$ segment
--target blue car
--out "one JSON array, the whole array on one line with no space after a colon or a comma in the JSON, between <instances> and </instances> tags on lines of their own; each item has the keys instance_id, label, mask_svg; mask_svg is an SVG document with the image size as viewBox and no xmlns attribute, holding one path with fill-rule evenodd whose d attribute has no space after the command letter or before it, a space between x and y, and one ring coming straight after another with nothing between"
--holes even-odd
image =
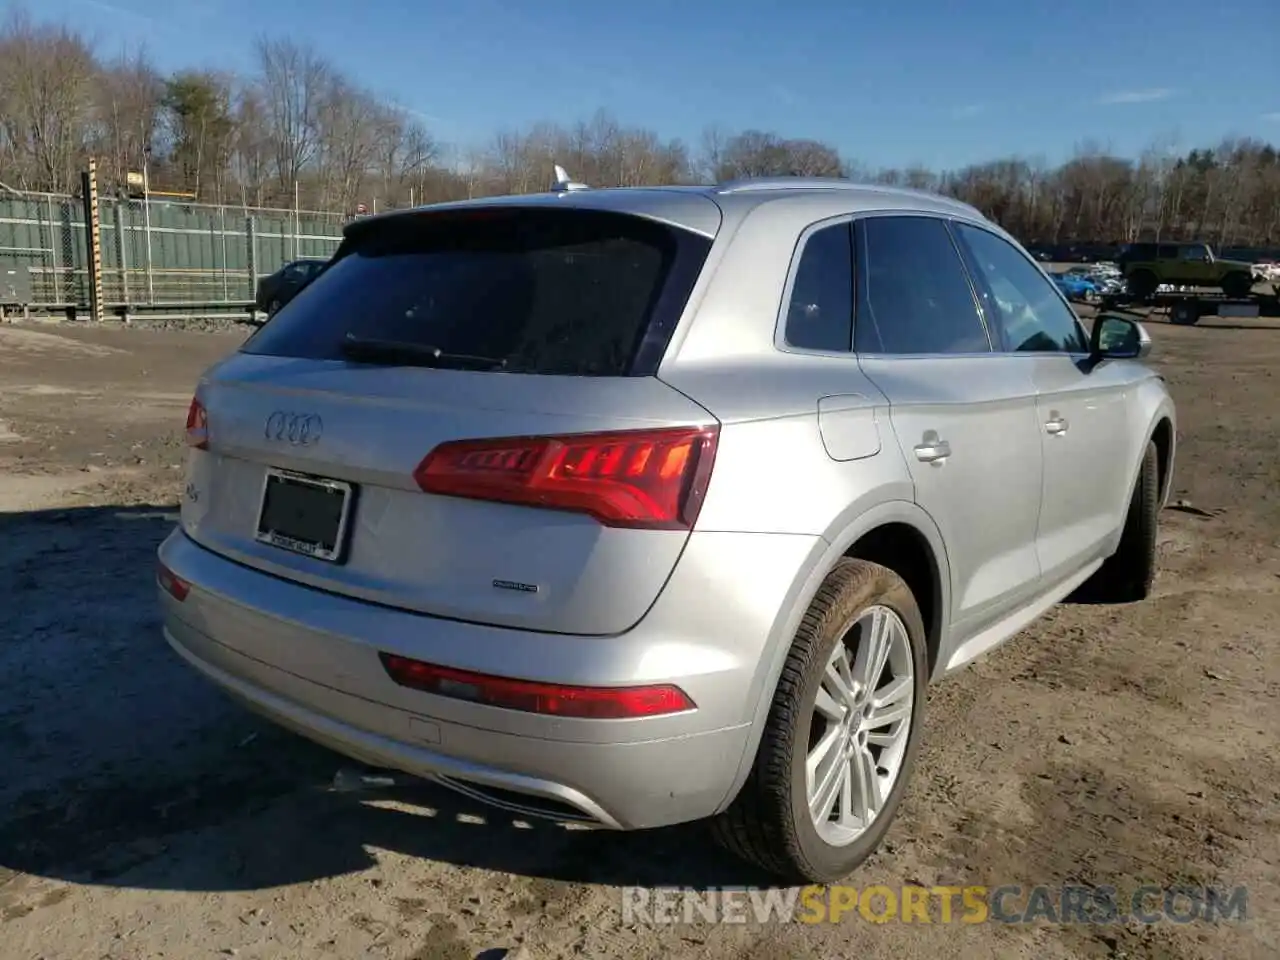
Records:
<instances>
[{"instance_id":1,"label":"blue car","mask_svg":"<svg viewBox=\"0 0 1280 960\"><path fill-rule=\"evenodd\" d=\"M1054 273L1049 276L1068 299L1074 301L1087 301L1091 302L1100 298L1100 292L1097 283L1090 278L1076 273Z\"/></svg>"}]
</instances>

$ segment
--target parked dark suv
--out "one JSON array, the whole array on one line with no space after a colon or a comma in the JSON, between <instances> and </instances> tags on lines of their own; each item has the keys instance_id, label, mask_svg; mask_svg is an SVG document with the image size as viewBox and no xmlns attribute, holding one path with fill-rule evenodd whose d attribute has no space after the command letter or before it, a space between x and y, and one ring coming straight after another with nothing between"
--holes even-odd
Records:
<instances>
[{"instance_id":1,"label":"parked dark suv","mask_svg":"<svg viewBox=\"0 0 1280 960\"><path fill-rule=\"evenodd\" d=\"M1247 298L1253 285L1252 263L1219 258L1209 245L1201 242L1154 243L1141 242L1128 245L1117 260L1131 295L1142 298L1152 296L1161 285L1219 288L1229 297Z\"/></svg>"},{"instance_id":2,"label":"parked dark suv","mask_svg":"<svg viewBox=\"0 0 1280 960\"><path fill-rule=\"evenodd\" d=\"M258 310L272 316L290 300L318 274L328 260L306 258L289 262L273 273L259 279L256 290L255 305Z\"/></svg>"}]
</instances>

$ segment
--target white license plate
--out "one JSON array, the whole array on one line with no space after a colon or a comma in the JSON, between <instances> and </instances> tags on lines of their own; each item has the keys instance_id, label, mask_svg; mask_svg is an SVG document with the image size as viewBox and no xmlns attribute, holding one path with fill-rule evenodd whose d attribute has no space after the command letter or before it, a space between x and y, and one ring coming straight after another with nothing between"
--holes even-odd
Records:
<instances>
[{"instance_id":1,"label":"white license plate","mask_svg":"<svg viewBox=\"0 0 1280 960\"><path fill-rule=\"evenodd\" d=\"M343 556L353 497L352 485L343 481L314 477L289 471L270 469L266 472L255 535L255 539L273 546L329 562L340 562Z\"/></svg>"}]
</instances>

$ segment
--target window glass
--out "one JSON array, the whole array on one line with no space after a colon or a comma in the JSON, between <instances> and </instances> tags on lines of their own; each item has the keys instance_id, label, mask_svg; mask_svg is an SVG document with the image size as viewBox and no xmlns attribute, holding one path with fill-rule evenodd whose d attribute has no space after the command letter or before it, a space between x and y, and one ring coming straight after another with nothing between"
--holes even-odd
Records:
<instances>
[{"instance_id":1,"label":"window glass","mask_svg":"<svg viewBox=\"0 0 1280 960\"><path fill-rule=\"evenodd\" d=\"M809 235L803 247L789 298L786 323L786 340L789 345L805 349L846 352L850 350L853 303L853 279L851 230L847 222L820 229Z\"/></svg>"},{"instance_id":2,"label":"window glass","mask_svg":"<svg viewBox=\"0 0 1280 960\"><path fill-rule=\"evenodd\" d=\"M991 346L960 258L942 219L925 217L871 217L860 222L857 322L855 326L855 349L864 353L917 354L950 354L990 352Z\"/></svg>"},{"instance_id":3,"label":"window glass","mask_svg":"<svg viewBox=\"0 0 1280 960\"><path fill-rule=\"evenodd\" d=\"M438 348L441 352L494 358L509 373L603 376L626 376L655 316L657 302L677 261L688 261L695 276L711 244L706 238L637 217L606 212L515 208L394 217L351 234L338 257L247 342L243 352L314 359L342 359L344 338L349 336Z\"/></svg>"},{"instance_id":4,"label":"window glass","mask_svg":"<svg viewBox=\"0 0 1280 960\"><path fill-rule=\"evenodd\" d=\"M1019 352L1088 352L1087 339L1074 313L1057 292L1053 283L1025 256L1011 244L987 230L958 223L954 227L970 256L974 271L985 289L980 292L988 315L1001 329L1008 349Z\"/></svg>"}]
</instances>

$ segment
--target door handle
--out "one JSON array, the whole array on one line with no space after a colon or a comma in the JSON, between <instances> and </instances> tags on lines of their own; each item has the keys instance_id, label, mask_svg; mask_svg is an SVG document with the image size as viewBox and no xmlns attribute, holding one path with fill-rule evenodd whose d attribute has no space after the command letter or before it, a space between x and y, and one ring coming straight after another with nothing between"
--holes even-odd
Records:
<instances>
[{"instance_id":1,"label":"door handle","mask_svg":"<svg viewBox=\"0 0 1280 960\"><path fill-rule=\"evenodd\" d=\"M1051 435L1059 436L1066 433L1069 428L1069 424L1067 420L1059 416L1054 416L1045 423L1045 429Z\"/></svg>"},{"instance_id":2,"label":"door handle","mask_svg":"<svg viewBox=\"0 0 1280 960\"><path fill-rule=\"evenodd\" d=\"M939 439L931 442L922 443L914 447L914 452L918 460L927 463L936 463L944 461L951 455L951 449L947 441Z\"/></svg>"}]
</instances>

